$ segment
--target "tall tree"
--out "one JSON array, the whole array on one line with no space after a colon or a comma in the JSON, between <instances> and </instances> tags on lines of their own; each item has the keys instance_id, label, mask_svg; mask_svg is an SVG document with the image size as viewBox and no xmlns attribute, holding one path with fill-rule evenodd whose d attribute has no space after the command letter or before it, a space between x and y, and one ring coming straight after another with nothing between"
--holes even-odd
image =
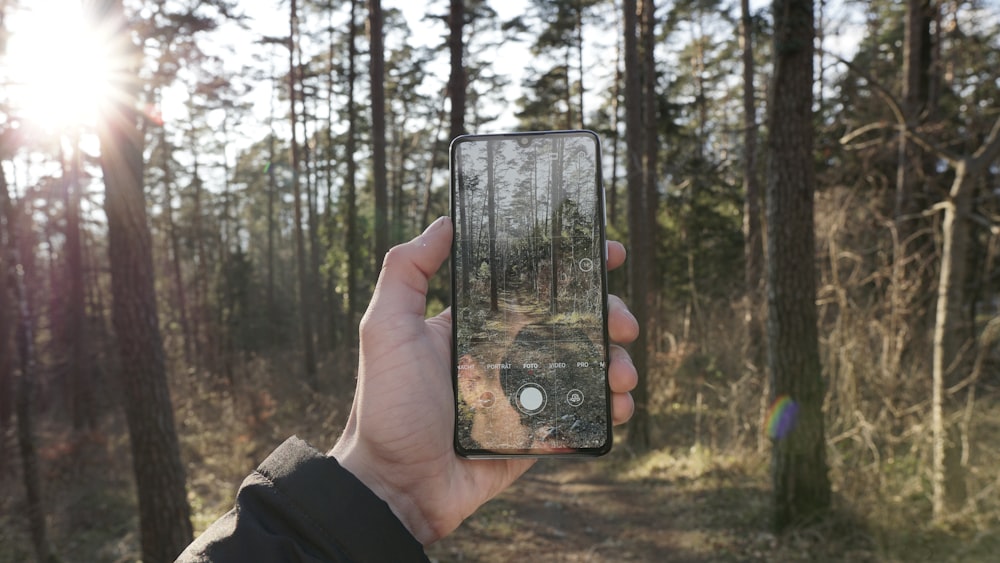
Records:
<instances>
[{"instance_id":1,"label":"tall tree","mask_svg":"<svg viewBox=\"0 0 1000 563\"><path fill-rule=\"evenodd\" d=\"M24 278L28 269L23 266L20 248L20 228L22 211L15 209L9 194L5 173L0 168L0 222L5 228L0 230L0 275L4 280L0 285L0 291L6 291L6 284L10 283L15 297L16 325L15 331L19 370L14 397L15 410L17 418L17 438L26 496L28 526L37 560L42 563L58 561L48 540L48 529L45 517L39 459L35 437L35 381L38 376L36 364L34 317L26 285L31 283ZM0 301L7 301L5 294ZM0 345L6 346L6 339Z\"/></svg>"},{"instance_id":2,"label":"tall tree","mask_svg":"<svg viewBox=\"0 0 1000 563\"><path fill-rule=\"evenodd\" d=\"M743 179L744 205L743 210L745 315L744 322L747 335L747 348L745 356L750 367L758 373L764 374L764 329L762 321L763 243L760 209L760 188L757 171L757 121L755 97L754 72L753 20L748 0L741 0L740 40L742 45L743 81ZM759 451L764 449L764 433L760 431ZM762 412L766 412L766 393L762 393Z\"/></svg>"},{"instance_id":3,"label":"tall tree","mask_svg":"<svg viewBox=\"0 0 1000 563\"><path fill-rule=\"evenodd\" d=\"M91 355L86 326L86 312L80 208L82 196L80 143L78 136L74 136L64 194L66 214L65 229L68 286L68 332L70 351L70 371L71 415L73 427L78 430L86 427L92 429L96 427L96 412L95 395L91 378Z\"/></svg>"},{"instance_id":4,"label":"tall tree","mask_svg":"<svg viewBox=\"0 0 1000 563\"><path fill-rule=\"evenodd\" d=\"M389 247L388 203L388 193L385 132L386 126L384 77L385 73L384 34L383 26L384 16L380 0L369 0L370 80L371 97L372 139L372 173L374 194L375 220L375 244L374 253L376 270L380 269L385 254Z\"/></svg>"},{"instance_id":5,"label":"tall tree","mask_svg":"<svg viewBox=\"0 0 1000 563\"><path fill-rule=\"evenodd\" d=\"M947 439L943 409L946 376L960 365L968 362L968 356L964 360L960 349L962 341L970 335L963 318L963 289L970 242L969 218L973 204L973 189L985 171L1000 158L1000 119L997 119L982 145L969 156L957 157L941 149L938 153L955 169L955 176L943 205L941 263L937 291L937 298L932 351L932 423L933 442L932 471L932 503L933 517L940 520L945 514L945 443Z\"/></svg>"},{"instance_id":6,"label":"tall tree","mask_svg":"<svg viewBox=\"0 0 1000 563\"><path fill-rule=\"evenodd\" d=\"M564 190L565 140L557 137L553 142L556 156L549 163L550 175L550 192L549 196L551 217L550 250L551 271L550 278L550 314L555 315L559 312L558 296L560 269L562 265L563 201L566 196Z\"/></svg>"},{"instance_id":7,"label":"tall tree","mask_svg":"<svg viewBox=\"0 0 1000 563\"><path fill-rule=\"evenodd\" d=\"M297 92L299 87L296 54L298 47L298 9L296 0L291 0L289 27L289 93L291 136L290 147L292 174L294 227L300 310L300 323L303 341L305 375L307 382L313 390L318 389L317 370L313 333L310 286L307 271L307 259L303 224L300 167L300 151L297 134L298 126Z\"/></svg>"},{"instance_id":8,"label":"tall tree","mask_svg":"<svg viewBox=\"0 0 1000 563\"><path fill-rule=\"evenodd\" d=\"M779 530L822 512L829 507L831 494L826 462L823 407L824 390L819 355L816 298L814 207L815 172L813 166L813 45L814 29L813 0L775 0L773 5L774 23L774 68L768 107L766 212L769 231L767 272L769 373L773 398L788 397L794 406L784 415L795 420L786 433L777 433L773 444L772 465L774 527Z\"/></svg>"},{"instance_id":9,"label":"tall tree","mask_svg":"<svg viewBox=\"0 0 1000 563\"><path fill-rule=\"evenodd\" d=\"M13 364L10 352L10 336L13 332L13 321L11 302L8 287L8 279L6 263L7 259L4 254L0 252L0 277L0 434L5 435L13 420L14 412L14 389ZM0 458L7 460L12 458L6 452L6 440L0 440ZM5 470L5 462L0 462L0 471ZM4 240L0 239L0 245L7 244ZM6 178L0 178L0 182L6 183ZM0 175L5 174L0 168Z\"/></svg>"},{"instance_id":10,"label":"tall tree","mask_svg":"<svg viewBox=\"0 0 1000 563\"><path fill-rule=\"evenodd\" d=\"M499 257L497 253L497 207L496 148L496 142L491 140L487 142L487 179L486 183L487 195L488 237L488 250L490 277L490 312L499 312L498 287L501 282L500 277Z\"/></svg>"},{"instance_id":11,"label":"tall tree","mask_svg":"<svg viewBox=\"0 0 1000 563\"><path fill-rule=\"evenodd\" d=\"M915 127L924 119L930 97L931 49L931 27L935 2L931 0L906 0L903 49L903 110L907 127ZM923 207L922 200L926 198L916 193L922 160L921 148L908 140L904 130L899 138L894 216L902 229L901 234L904 242L915 229L911 215L918 212Z\"/></svg>"},{"instance_id":12,"label":"tall tree","mask_svg":"<svg viewBox=\"0 0 1000 563\"><path fill-rule=\"evenodd\" d=\"M348 124L346 145L347 165L345 198L346 212L346 234L345 239L346 253L348 257L347 274L348 324L349 330L356 334L356 321L362 309L363 298L360 294L357 277L361 264L361 242L358 223L357 170L355 155L357 148L358 124L358 112L355 101L357 70L356 66L357 52L356 41L357 37L356 12L359 0L350 0L350 7L348 41L347 102Z\"/></svg>"},{"instance_id":13,"label":"tall tree","mask_svg":"<svg viewBox=\"0 0 1000 563\"><path fill-rule=\"evenodd\" d=\"M98 130L105 187L105 212L108 223L108 244L113 298L112 315L121 357L120 383L129 432L139 505L142 560L149 562L172 561L191 540L193 534L186 494L184 470L180 455L167 379L163 345L160 333L153 276L152 245L143 190L143 154L137 107L136 65L140 59L124 14L121 0L95 0L88 5L96 28L110 30L108 65L113 65L112 84L114 94L103 109Z\"/></svg>"},{"instance_id":14,"label":"tall tree","mask_svg":"<svg viewBox=\"0 0 1000 563\"><path fill-rule=\"evenodd\" d=\"M624 0L624 45L626 136L627 154L626 173L628 201L629 242L636 256L651 256L646 207L646 185L644 179L644 108L641 83L638 32L638 8L635 0ZM649 311L651 266L650 260L630 260L629 265L629 295L633 303L633 309L640 331L639 336L633 345L631 354L638 373L647 375L649 364L648 359L647 334L650 318ZM635 402L635 413L629 427L628 442L633 448L646 449L650 446L648 400L648 384L645 377L641 377L633 395ZM642 9L647 9L645 0Z\"/></svg>"},{"instance_id":15,"label":"tall tree","mask_svg":"<svg viewBox=\"0 0 1000 563\"><path fill-rule=\"evenodd\" d=\"M461 134L465 133L466 73L463 63L464 45L463 37L465 18L464 0L450 0L450 6L448 18L449 33L448 40L450 63L450 72L448 86L448 91L451 102L450 123L450 138L453 139Z\"/></svg>"}]
</instances>

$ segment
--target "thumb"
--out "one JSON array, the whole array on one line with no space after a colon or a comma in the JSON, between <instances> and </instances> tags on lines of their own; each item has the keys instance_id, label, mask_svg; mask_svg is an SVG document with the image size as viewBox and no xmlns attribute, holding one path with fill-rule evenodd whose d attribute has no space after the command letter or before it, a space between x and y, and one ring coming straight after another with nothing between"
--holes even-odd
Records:
<instances>
[{"instance_id":1,"label":"thumb","mask_svg":"<svg viewBox=\"0 0 1000 563\"><path fill-rule=\"evenodd\" d=\"M391 248L384 257L382 268L371 302L365 316L370 321L381 318L395 317L399 315L417 315L422 319L426 309L426 295L428 287L428 281L438 270L449 255L452 238L452 223L449 217L440 217L429 226L418 236L410 241Z\"/></svg>"}]
</instances>

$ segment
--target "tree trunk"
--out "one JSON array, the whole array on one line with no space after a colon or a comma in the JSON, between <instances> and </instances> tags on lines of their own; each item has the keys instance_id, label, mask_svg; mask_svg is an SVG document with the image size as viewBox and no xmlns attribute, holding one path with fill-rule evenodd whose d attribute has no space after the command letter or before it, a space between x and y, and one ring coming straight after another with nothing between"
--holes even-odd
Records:
<instances>
[{"instance_id":1,"label":"tree trunk","mask_svg":"<svg viewBox=\"0 0 1000 563\"><path fill-rule=\"evenodd\" d=\"M551 231L551 263L550 296L550 314L555 315L559 313L558 294L558 289L562 257L562 203L565 196L563 188L564 150L565 139L558 138L553 140L556 151L556 158L550 161L551 172L550 193Z\"/></svg>"},{"instance_id":2,"label":"tree trunk","mask_svg":"<svg viewBox=\"0 0 1000 563\"><path fill-rule=\"evenodd\" d=\"M326 310L326 301L322 292L321 257L324 251L320 238L318 203L319 193L317 166L312 163L316 157L309 147L308 113L305 109L306 105L303 98L303 119L305 166L307 174L306 190L307 198L307 218L309 245L309 265L310 309L314 317L319 352L329 349L328 321L325 314Z\"/></svg>"},{"instance_id":3,"label":"tree trunk","mask_svg":"<svg viewBox=\"0 0 1000 563\"><path fill-rule=\"evenodd\" d=\"M968 217L972 207L972 196L975 183L989 166L1000 156L1000 119L998 119L981 147L970 157L954 161L955 176L946 202L942 231L941 267L939 276L932 353L932 509L934 518L939 519L945 515L945 449L947 437L943 413L945 377L961 366L963 359L959 352L962 338L969 333L963 329L962 298L969 241Z\"/></svg>"},{"instance_id":4,"label":"tree trunk","mask_svg":"<svg viewBox=\"0 0 1000 563\"><path fill-rule=\"evenodd\" d=\"M769 370L773 397L790 399L792 405L784 414L795 423L774 436L772 466L774 527L780 530L824 512L830 505L830 487L825 456L826 446L822 408L824 389L819 358L816 298L815 240L813 209L815 175L813 167L812 79L813 65L813 0L776 0L773 9L775 15L774 70L768 114L768 169L767 190L768 260L767 269Z\"/></svg>"},{"instance_id":5,"label":"tree trunk","mask_svg":"<svg viewBox=\"0 0 1000 563\"><path fill-rule=\"evenodd\" d=\"M356 62L357 55L356 40L357 29L356 22L356 8L359 0L351 0L350 11L348 55L348 127L346 147L347 156L346 203L347 209L345 245L348 258L347 286L348 294L348 329L352 335L352 340L357 341L357 320L364 300L359 294L357 279L357 271L361 267L360 246L360 238L358 233L356 183L357 170L355 157L357 133L357 111L355 102Z\"/></svg>"},{"instance_id":6,"label":"tree trunk","mask_svg":"<svg viewBox=\"0 0 1000 563\"><path fill-rule=\"evenodd\" d=\"M487 141L487 180L488 234L490 285L490 311L495 313L499 310L498 306L499 262L496 249L497 227L496 208L497 204L495 164L496 146L494 141Z\"/></svg>"},{"instance_id":7,"label":"tree trunk","mask_svg":"<svg viewBox=\"0 0 1000 563\"><path fill-rule=\"evenodd\" d=\"M643 111L642 121L644 126L643 138L644 188L644 236L640 246L636 248L638 255L650 257L650 265L646 270L646 294L640 302L648 312L648 320L644 330L647 350L656 339L656 296L659 292L659 287L655 256L655 241L660 239L657 219L659 196L657 184L658 150L657 77L655 57L656 31L656 20L654 0L642 0L641 9L641 29L640 34L642 43Z\"/></svg>"},{"instance_id":8,"label":"tree trunk","mask_svg":"<svg viewBox=\"0 0 1000 563\"><path fill-rule=\"evenodd\" d=\"M0 238L0 436L5 436L13 421L14 409L14 386L13 365L10 352L10 336L13 328L12 307L8 292L8 260L3 245L10 243ZM7 462L11 457L6 450L6 440L0 437L0 476L5 475L8 468ZM0 183L6 189L6 178L0 178ZM2 169L0 169L0 176L4 175Z\"/></svg>"},{"instance_id":9,"label":"tree trunk","mask_svg":"<svg viewBox=\"0 0 1000 563\"><path fill-rule=\"evenodd\" d=\"M464 26L464 0L450 0L450 7L448 20L449 28L448 44L450 55L450 72L448 90L451 101L450 126L450 138L453 139L458 136L465 133L466 75L463 62L464 48L463 38Z\"/></svg>"},{"instance_id":10,"label":"tree trunk","mask_svg":"<svg viewBox=\"0 0 1000 563\"><path fill-rule=\"evenodd\" d=\"M206 234L203 229L202 216L202 198L203 188L200 172L198 144L195 133L192 128L190 140L192 151L192 186L193 190L192 229L195 255L194 266L194 299L192 321L192 329L196 363L211 370L215 369L214 347L212 342L214 338L213 331L208 313L209 273L207 252L204 241Z\"/></svg>"},{"instance_id":11,"label":"tree trunk","mask_svg":"<svg viewBox=\"0 0 1000 563\"><path fill-rule=\"evenodd\" d=\"M585 129L585 123L584 105L585 89L584 81L585 75L583 49L584 42L583 31L583 8L578 2L574 6L576 13L576 40L578 69L578 75L579 79L578 86L578 92L579 116L578 121L580 129ZM569 71L567 66L567 77Z\"/></svg>"},{"instance_id":12,"label":"tree trunk","mask_svg":"<svg viewBox=\"0 0 1000 563\"><path fill-rule=\"evenodd\" d=\"M289 86L291 137L291 160L294 215L294 229L300 310L300 319L304 351L304 368L307 383L313 391L318 389L317 369L314 346L310 292L307 270L307 259L304 238L303 227L299 148L297 136L298 121L297 106L297 80L298 74L295 56L298 44L297 31L298 24L297 1L292 0L289 22L290 26L289 45Z\"/></svg>"},{"instance_id":13,"label":"tree trunk","mask_svg":"<svg viewBox=\"0 0 1000 563\"><path fill-rule=\"evenodd\" d=\"M380 270L384 256L389 248L388 195L386 157L385 122L384 57L383 14L380 0L369 0L370 68L371 107L372 127L374 210L375 243L374 254L376 272Z\"/></svg>"},{"instance_id":14,"label":"tree trunk","mask_svg":"<svg viewBox=\"0 0 1000 563\"><path fill-rule=\"evenodd\" d=\"M136 75L139 53L132 43L120 0L102 0L94 13L101 17L100 25L112 31L116 49L108 61L121 61L113 76L120 77L114 85L116 93L102 116L99 131L101 162L106 190L105 211L108 223L109 257L113 298L112 312L121 358L121 386L129 433L138 494L142 559L148 563L172 561L192 539L192 529L186 496L184 472L175 428L157 312L151 239L142 184L143 172L142 140L137 124L135 85L130 78Z\"/></svg>"},{"instance_id":15,"label":"tree trunk","mask_svg":"<svg viewBox=\"0 0 1000 563\"><path fill-rule=\"evenodd\" d=\"M612 145L611 182L607 189L607 220L609 225L619 228L617 199L618 193L619 144L620 116L620 103L623 75L621 59L622 55L622 39L620 35L616 42L615 75L612 91L612 126L613 134L611 138Z\"/></svg>"},{"instance_id":16,"label":"tree trunk","mask_svg":"<svg viewBox=\"0 0 1000 563\"><path fill-rule=\"evenodd\" d=\"M921 114L926 109L929 95L931 55L931 0L906 0L903 53L903 113L909 127L916 127L921 120ZM894 216L899 223L901 241L907 241L916 230L913 219L908 217L925 207L917 194L918 176L924 152L915 144L909 141L905 132L900 132L899 141Z\"/></svg>"},{"instance_id":17,"label":"tree trunk","mask_svg":"<svg viewBox=\"0 0 1000 563\"><path fill-rule=\"evenodd\" d=\"M275 203L277 196L277 182L274 168L276 159L275 134L273 126L273 113L271 115L270 132L268 137L269 161L267 168L268 185L267 200L267 254L266 258L267 276L266 298L267 300L266 319L268 319L268 332L274 331L278 323L275 290ZM271 338L277 335L272 333Z\"/></svg>"},{"instance_id":18,"label":"tree trunk","mask_svg":"<svg viewBox=\"0 0 1000 563\"><path fill-rule=\"evenodd\" d=\"M67 271L69 291L68 300L68 330L70 353L70 363L69 370L72 424L75 430L86 428L92 429L96 427L96 408L92 376L92 368L89 343L89 333L86 329L86 309L80 219L80 205L82 187L80 182L81 162L78 136L74 138L65 195L66 215L65 227Z\"/></svg>"},{"instance_id":19,"label":"tree trunk","mask_svg":"<svg viewBox=\"0 0 1000 563\"><path fill-rule=\"evenodd\" d=\"M171 147L167 138L166 128L160 127L160 136L164 195L163 208L163 213L167 224L166 229L170 247L170 257L169 262L177 299L176 312L182 335L185 364L190 367L194 365L194 354L192 350L193 338L188 315L188 308L186 290L183 277L180 249L180 240L174 220L172 203L173 195L173 171L171 159Z\"/></svg>"},{"instance_id":20,"label":"tree trunk","mask_svg":"<svg viewBox=\"0 0 1000 563\"><path fill-rule=\"evenodd\" d=\"M6 242L2 258L4 268L0 272L5 281L0 287L4 292L8 281L14 289L17 316L16 335L16 345L19 361L20 375L15 382L14 407L17 418L17 439L22 467L22 476L26 494L27 522L38 562L58 561L49 542L42 497L43 497L34 427L34 383L37 376L35 359L34 320L24 277L27 269L22 266L19 239L20 212L13 208L4 174L0 169L0 219L6 226L5 238ZM3 340L1 345L6 346L8 341Z\"/></svg>"},{"instance_id":21,"label":"tree trunk","mask_svg":"<svg viewBox=\"0 0 1000 563\"><path fill-rule=\"evenodd\" d=\"M745 310L744 322L747 341L744 357L751 370L766 380L764 362L765 346L764 341L762 284L763 256L763 242L760 209L760 188L757 173L757 130L754 80L753 29L749 0L741 0L741 33L743 72L744 141L743 186L745 196L743 223L745 270L744 274ZM761 430L764 426L767 400L766 393L761 393ZM764 451L764 431L759 431L758 451Z\"/></svg>"},{"instance_id":22,"label":"tree trunk","mask_svg":"<svg viewBox=\"0 0 1000 563\"><path fill-rule=\"evenodd\" d=\"M626 169L628 204L629 243L637 256L650 256L640 252L648 235L645 223L645 185L643 179L643 123L638 43L636 34L638 27L636 0L624 0L624 52L626 135L627 154ZM628 445L637 450L647 450L650 444L647 377L648 371L647 329L649 322L649 311L645 305L648 292L649 269L651 260L628 260L629 295L640 331L637 340L633 343L631 354L635 367L640 375L638 384L633 393L635 412L629 426Z\"/></svg>"},{"instance_id":23,"label":"tree trunk","mask_svg":"<svg viewBox=\"0 0 1000 563\"><path fill-rule=\"evenodd\" d=\"M456 171L458 190L457 188L459 219L459 227L457 231L460 244L462 270L461 275L461 288L462 302L456 306L460 307L468 307L472 301L471 295L472 246L473 242L471 227L472 223L470 212L471 203L465 187L465 159L458 159L459 165Z\"/></svg>"},{"instance_id":24,"label":"tree trunk","mask_svg":"<svg viewBox=\"0 0 1000 563\"><path fill-rule=\"evenodd\" d=\"M326 228L326 236L324 242L324 249L333 248L336 237L336 222L334 195L335 153L333 133L334 113L334 102L337 80L332 68L328 71L327 98L327 113L324 168L326 183L326 191L323 221ZM343 328L339 325L342 321L342 303L339 292L334 287L339 284L335 276L331 274L326 276L326 317L328 325L328 341L324 346L331 350L336 351L340 341L339 336ZM332 9L329 14L328 30L329 34L328 47L328 58L332 67L336 54L335 32L337 30L333 23L334 14Z\"/></svg>"}]
</instances>

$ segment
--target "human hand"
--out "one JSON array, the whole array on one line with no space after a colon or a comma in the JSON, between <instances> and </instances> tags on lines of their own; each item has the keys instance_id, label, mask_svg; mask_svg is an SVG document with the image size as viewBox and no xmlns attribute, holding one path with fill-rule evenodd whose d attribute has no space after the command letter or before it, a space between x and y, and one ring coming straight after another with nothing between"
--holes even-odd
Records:
<instances>
[{"instance_id":1,"label":"human hand","mask_svg":"<svg viewBox=\"0 0 1000 563\"><path fill-rule=\"evenodd\" d=\"M485 460L470 460L458 457L453 450L454 400L451 378L451 310L425 320L428 281L448 257L453 229L450 219L442 216L412 241L395 247L388 252L370 304L361 322L358 383L352 409L344 432L329 454L386 502L417 540L426 546L451 532L479 507L507 487L536 461L529 458ZM636 386L638 375L626 351L615 343L610 347L609 383L612 393L612 417L615 424L625 423L631 416L635 407L629 392ZM620 298L609 295L609 331L612 342L627 343L637 338L639 326ZM608 269L623 265L626 249L618 242L608 242Z\"/></svg>"}]
</instances>

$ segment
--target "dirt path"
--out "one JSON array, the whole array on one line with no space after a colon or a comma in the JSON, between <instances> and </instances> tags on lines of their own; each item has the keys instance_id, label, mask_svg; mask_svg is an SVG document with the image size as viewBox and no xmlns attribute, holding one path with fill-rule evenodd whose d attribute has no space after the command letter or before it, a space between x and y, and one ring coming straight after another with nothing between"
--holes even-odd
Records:
<instances>
[{"instance_id":1,"label":"dirt path","mask_svg":"<svg viewBox=\"0 0 1000 563\"><path fill-rule=\"evenodd\" d=\"M540 462L509 490L483 508L452 535L429 549L427 554L435 561L658 561L688 562L773 560L766 553L773 545L773 537L752 522L760 520L746 513L745 506L763 498L763 492L754 485L741 485L734 479L709 476L706 484L654 478L632 479L613 478L606 461L575 461L555 460Z\"/></svg>"}]
</instances>

